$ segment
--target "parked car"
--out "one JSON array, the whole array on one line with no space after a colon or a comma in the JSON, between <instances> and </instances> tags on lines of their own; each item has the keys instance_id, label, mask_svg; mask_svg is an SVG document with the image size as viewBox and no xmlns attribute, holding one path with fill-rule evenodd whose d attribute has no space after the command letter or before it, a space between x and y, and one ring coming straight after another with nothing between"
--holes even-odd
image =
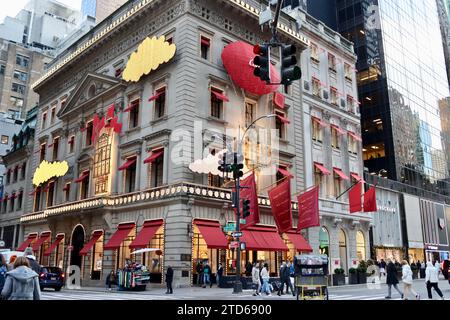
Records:
<instances>
[{"instance_id":1,"label":"parked car","mask_svg":"<svg viewBox=\"0 0 450 320\"><path fill-rule=\"evenodd\" d=\"M56 290L54 291L60 291L63 286L65 281L65 277L64 273L61 268L55 267L43 267L41 272L39 276L39 282L41 290L41 291L46 288L52 288Z\"/></svg>"}]
</instances>

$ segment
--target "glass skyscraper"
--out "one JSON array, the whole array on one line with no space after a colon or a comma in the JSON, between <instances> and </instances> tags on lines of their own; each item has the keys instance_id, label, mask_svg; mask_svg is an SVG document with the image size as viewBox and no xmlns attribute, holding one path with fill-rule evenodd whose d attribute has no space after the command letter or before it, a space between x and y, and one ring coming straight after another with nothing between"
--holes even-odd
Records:
<instances>
[{"instance_id":1,"label":"glass skyscraper","mask_svg":"<svg viewBox=\"0 0 450 320\"><path fill-rule=\"evenodd\" d=\"M355 44L355 50L358 57L357 69L364 149L364 163L371 173L379 175L437 193L448 194L450 189L447 164L441 125L439 104L450 95L436 0L338 0L329 2L329 6L334 8L336 16L323 21L332 28L337 19L336 30ZM314 2L308 2L308 12L314 13Z\"/></svg>"}]
</instances>

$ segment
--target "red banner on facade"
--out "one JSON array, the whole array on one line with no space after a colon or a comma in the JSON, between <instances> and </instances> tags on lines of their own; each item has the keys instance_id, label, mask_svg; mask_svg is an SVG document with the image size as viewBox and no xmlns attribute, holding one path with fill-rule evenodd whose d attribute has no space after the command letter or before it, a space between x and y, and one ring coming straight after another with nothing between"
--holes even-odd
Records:
<instances>
[{"instance_id":1,"label":"red banner on facade","mask_svg":"<svg viewBox=\"0 0 450 320\"><path fill-rule=\"evenodd\" d=\"M256 184L255 175L253 172L251 175L241 181L241 187L247 187L240 190L240 207L242 212L243 205L242 204L243 200L250 200L250 210L251 214L246 218L246 223L241 225L241 231L248 227L258 224L260 222L258 200ZM242 218L242 213L241 216Z\"/></svg>"},{"instance_id":2,"label":"red banner on facade","mask_svg":"<svg viewBox=\"0 0 450 320\"><path fill-rule=\"evenodd\" d=\"M280 234L286 232L292 228L292 210L291 201L290 180L286 178L286 180L275 187L268 192L269 197L271 204L272 213Z\"/></svg>"},{"instance_id":3,"label":"red banner on facade","mask_svg":"<svg viewBox=\"0 0 450 320\"><path fill-rule=\"evenodd\" d=\"M364 195L364 212L375 212L377 211L376 198L376 189L375 187L371 187Z\"/></svg>"},{"instance_id":4,"label":"red banner on facade","mask_svg":"<svg viewBox=\"0 0 450 320\"><path fill-rule=\"evenodd\" d=\"M298 196L298 208L299 216L297 228L298 231L311 227L315 227L320 226L319 207L319 185L310 190Z\"/></svg>"},{"instance_id":5,"label":"red banner on facade","mask_svg":"<svg viewBox=\"0 0 450 320\"><path fill-rule=\"evenodd\" d=\"M352 213L361 212L362 208L361 194L362 190L362 184L363 183L359 182L349 191L349 201L350 213Z\"/></svg>"}]
</instances>

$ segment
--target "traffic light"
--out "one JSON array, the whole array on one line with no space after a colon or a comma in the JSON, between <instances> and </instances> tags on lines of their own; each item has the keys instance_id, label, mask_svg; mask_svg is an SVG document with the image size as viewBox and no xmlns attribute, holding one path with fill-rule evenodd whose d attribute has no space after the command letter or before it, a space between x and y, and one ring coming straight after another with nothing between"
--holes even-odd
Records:
<instances>
[{"instance_id":1,"label":"traffic light","mask_svg":"<svg viewBox=\"0 0 450 320\"><path fill-rule=\"evenodd\" d=\"M248 217L251 214L250 209L250 200L247 199L243 201L243 217L244 219Z\"/></svg>"},{"instance_id":2,"label":"traffic light","mask_svg":"<svg viewBox=\"0 0 450 320\"><path fill-rule=\"evenodd\" d=\"M244 166L242 162L243 161L243 157L238 155L236 152L234 155L234 162L232 166L233 170L233 178L236 179L243 177L243 170Z\"/></svg>"},{"instance_id":3,"label":"traffic light","mask_svg":"<svg viewBox=\"0 0 450 320\"><path fill-rule=\"evenodd\" d=\"M301 79L302 74L299 66L297 66L296 49L295 45L281 45L281 83L287 86L289 86L293 81Z\"/></svg>"},{"instance_id":4,"label":"traffic light","mask_svg":"<svg viewBox=\"0 0 450 320\"><path fill-rule=\"evenodd\" d=\"M259 44L254 46L254 52L257 56L254 58L253 63L255 66L254 75L267 83L271 83L270 64L271 64L270 59L270 45L266 44L259 45Z\"/></svg>"},{"instance_id":5,"label":"traffic light","mask_svg":"<svg viewBox=\"0 0 450 320\"><path fill-rule=\"evenodd\" d=\"M226 153L224 153L223 156L222 160L219 160L219 165L218 169L220 172L227 173L231 171L231 165L226 163L227 157Z\"/></svg>"}]
</instances>

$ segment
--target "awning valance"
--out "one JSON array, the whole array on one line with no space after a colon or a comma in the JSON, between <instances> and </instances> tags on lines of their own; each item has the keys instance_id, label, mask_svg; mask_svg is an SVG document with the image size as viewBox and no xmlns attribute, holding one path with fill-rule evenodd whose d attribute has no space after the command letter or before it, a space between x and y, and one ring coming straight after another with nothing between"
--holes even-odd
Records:
<instances>
[{"instance_id":1,"label":"awning valance","mask_svg":"<svg viewBox=\"0 0 450 320\"><path fill-rule=\"evenodd\" d=\"M130 244L130 248L135 249L139 249L146 248L149 244L149 243L156 233L161 226L163 225L164 221L163 219L157 219L159 220L145 221L143 226L141 230L136 237L134 241Z\"/></svg>"},{"instance_id":2,"label":"awning valance","mask_svg":"<svg viewBox=\"0 0 450 320\"><path fill-rule=\"evenodd\" d=\"M161 151L153 152L152 153L148 158L144 160L144 164L147 164L152 163L158 159L162 154L163 156L164 151L162 149Z\"/></svg>"},{"instance_id":3,"label":"awning valance","mask_svg":"<svg viewBox=\"0 0 450 320\"><path fill-rule=\"evenodd\" d=\"M66 236L63 234L58 234L56 237L55 241L52 244L44 253L44 256L50 256L52 252L60 243L64 238Z\"/></svg>"},{"instance_id":4,"label":"awning valance","mask_svg":"<svg viewBox=\"0 0 450 320\"><path fill-rule=\"evenodd\" d=\"M241 238L241 242L245 242L247 250L268 251L287 251L289 250L285 243L278 233L277 228L269 226L254 226L246 228L243 232L243 236Z\"/></svg>"},{"instance_id":5,"label":"awning valance","mask_svg":"<svg viewBox=\"0 0 450 320\"><path fill-rule=\"evenodd\" d=\"M204 239L209 249L227 249L228 247L227 239L221 229L220 223L217 221L194 219L194 223L198 228Z\"/></svg>"},{"instance_id":6,"label":"awning valance","mask_svg":"<svg viewBox=\"0 0 450 320\"><path fill-rule=\"evenodd\" d=\"M124 223L126 224L121 224L119 225L117 230L110 239L108 243L104 246L104 250L114 250L119 248L123 241L127 238L130 233L135 227L135 223Z\"/></svg>"},{"instance_id":7,"label":"awning valance","mask_svg":"<svg viewBox=\"0 0 450 320\"><path fill-rule=\"evenodd\" d=\"M350 136L356 140L356 141L360 141L361 143L362 139L362 138L354 133L349 131L348 134Z\"/></svg>"},{"instance_id":8,"label":"awning valance","mask_svg":"<svg viewBox=\"0 0 450 320\"><path fill-rule=\"evenodd\" d=\"M293 231L287 232L286 233L289 239L293 244L296 250L296 251L307 252L312 252L313 250L310 245L304 237L299 233L297 233L294 229Z\"/></svg>"},{"instance_id":9,"label":"awning valance","mask_svg":"<svg viewBox=\"0 0 450 320\"><path fill-rule=\"evenodd\" d=\"M285 96L282 94L278 92L274 92L273 97L273 103L278 107L284 109L285 107Z\"/></svg>"},{"instance_id":10,"label":"awning valance","mask_svg":"<svg viewBox=\"0 0 450 320\"><path fill-rule=\"evenodd\" d=\"M135 107L139 106L139 100L135 100L131 102L129 106L125 109L124 108L123 112L128 112L135 108Z\"/></svg>"},{"instance_id":11,"label":"awning valance","mask_svg":"<svg viewBox=\"0 0 450 320\"><path fill-rule=\"evenodd\" d=\"M88 177L90 172L88 171L84 171L86 172L83 172L81 176L75 180L74 181L75 183L79 183L83 181Z\"/></svg>"},{"instance_id":12,"label":"awning valance","mask_svg":"<svg viewBox=\"0 0 450 320\"><path fill-rule=\"evenodd\" d=\"M280 168L279 167L278 172L279 172L284 176L289 178L293 178L293 175L288 171L284 169Z\"/></svg>"},{"instance_id":13,"label":"awning valance","mask_svg":"<svg viewBox=\"0 0 450 320\"><path fill-rule=\"evenodd\" d=\"M211 93L213 93L217 99L218 99L225 102L229 102L229 98L222 93L218 92L214 90L211 90Z\"/></svg>"},{"instance_id":14,"label":"awning valance","mask_svg":"<svg viewBox=\"0 0 450 320\"><path fill-rule=\"evenodd\" d=\"M317 123L322 127L326 127L329 125L321 119L316 117L312 117L313 121Z\"/></svg>"},{"instance_id":15,"label":"awning valance","mask_svg":"<svg viewBox=\"0 0 450 320\"><path fill-rule=\"evenodd\" d=\"M345 134L345 131L336 125L331 125L332 128L336 130L338 134L342 135Z\"/></svg>"},{"instance_id":16,"label":"awning valance","mask_svg":"<svg viewBox=\"0 0 450 320\"><path fill-rule=\"evenodd\" d=\"M158 99L164 92L165 91L161 91L159 92L158 92L154 95L150 97L148 101L150 102Z\"/></svg>"},{"instance_id":17,"label":"awning valance","mask_svg":"<svg viewBox=\"0 0 450 320\"><path fill-rule=\"evenodd\" d=\"M322 172L322 173L326 175L330 175L332 173L321 164L316 162L314 164L316 168Z\"/></svg>"},{"instance_id":18,"label":"awning valance","mask_svg":"<svg viewBox=\"0 0 450 320\"><path fill-rule=\"evenodd\" d=\"M355 180L359 181L363 181L363 179L356 173L351 173L351 175Z\"/></svg>"},{"instance_id":19,"label":"awning valance","mask_svg":"<svg viewBox=\"0 0 450 320\"><path fill-rule=\"evenodd\" d=\"M49 231L45 232L42 232L40 238L35 241L32 246L33 251L35 251L39 250L40 246L46 241L50 240L51 232Z\"/></svg>"},{"instance_id":20,"label":"awning valance","mask_svg":"<svg viewBox=\"0 0 450 320\"><path fill-rule=\"evenodd\" d=\"M126 170L134 164L136 163L137 159L136 157L134 157L127 159L127 160L123 165L118 168L119 172L120 171Z\"/></svg>"},{"instance_id":21,"label":"awning valance","mask_svg":"<svg viewBox=\"0 0 450 320\"><path fill-rule=\"evenodd\" d=\"M289 124L290 122L287 118L282 116L278 114L276 115L278 119L282 122L286 124Z\"/></svg>"},{"instance_id":22,"label":"awning valance","mask_svg":"<svg viewBox=\"0 0 450 320\"><path fill-rule=\"evenodd\" d=\"M86 244L79 253L79 255L84 256L88 254L88 253L98 240L103 234L103 232L102 230L98 230L93 232L91 238L87 244L86 242Z\"/></svg>"},{"instance_id":23,"label":"awning valance","mask_svg":"<svg viewBox=\"0 0 450 320\"><path fill-rule=\"evenodd\" d=\"M341 169L337 168L333 168L333 170L341 179L346 180L350 180L350 179Z\"/></svg>"},{"instance_id":24,"label":"awning valance","mask_svg":"<svg viewBox=\"0 0 450 320\"><path fill-rule=\"evenodd\" d=\"M30 233L29 235L28 233L27 239L21 244L17 250L18 251L24 251L31 243L37 239L38 235L37 233Z\"/></svg>"}]
</instances>

